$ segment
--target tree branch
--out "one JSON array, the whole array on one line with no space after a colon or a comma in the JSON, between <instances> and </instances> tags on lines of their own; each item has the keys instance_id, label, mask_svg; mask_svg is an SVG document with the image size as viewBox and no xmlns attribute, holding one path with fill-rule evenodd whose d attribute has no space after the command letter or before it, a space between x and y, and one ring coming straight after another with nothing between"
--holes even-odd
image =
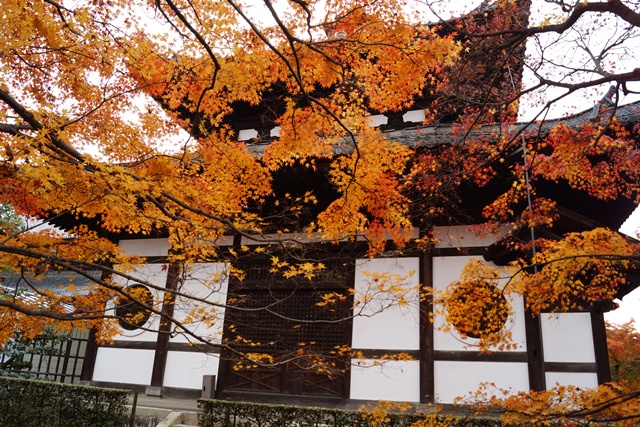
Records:
<instances>
[{"instance_id":1,"label":"tree branch","mask_svg":"<svg viewBox=\"0 0 640 427\"><path fill-rule=\"evenodd\" d=\"M27 123L36 131L45 131L45 137L53 146L55 150L64 153L75 161L81 163L85 160L83 155L74 148L60 140L52 129L46 129L42 123L27 109L5 90L0 88L0 100L4 102L11 108Z\"/></svg>"}]
</instances>

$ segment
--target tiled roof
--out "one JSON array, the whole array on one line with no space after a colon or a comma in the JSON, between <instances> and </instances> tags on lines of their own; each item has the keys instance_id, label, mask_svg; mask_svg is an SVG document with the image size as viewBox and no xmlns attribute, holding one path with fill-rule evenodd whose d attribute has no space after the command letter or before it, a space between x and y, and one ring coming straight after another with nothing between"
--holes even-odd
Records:
<instances>
[{"instance_id":1,"label":"tiled roof","mask_svg":"<svg viewBox=\"0 0 640 427\"><path fill-rule=\"evenodd\" d=\"M95 285L93 281L86 277L77 273L65 271L55 271L36 276L32 275L22 275L18 273L0 272L0 285L6 290L14 290L17 286L19 291L31 292L48 290L59 296L87 295ZM96 271L89 271L87 275L100 279L100 272Z\"/></svg>"},{"instance_id":2,"label":"tiled roof","mask_svg":"<svg viewBox=\"0 0 640 427\"><path fill-rule=\"evenodd\" d=\"M594 108L566 117L542 121L532 121L516 123L510 125L490 124L479 126L466 133L461 132L454 124L445 124L409 127L399 130L389 130L384 132L388 139L399 142L410 147L431 147L443 144L461 142L465 139L473 140L479 138L496 138L500 136L517 136L521 134L527 137L539 136L543 137L547 135L553 127L559 124L565 124L570 127L575 128L593 121L607 120L610 114L615 111L615 118L624 125L640 121L640 101L615 108L610 107ZM345 154L352 151L353 143L345 138L342 143L337 144L335 148L335 155ZM260 157L265 149L272 141L249 143L249 150Z\"/></svg>"}]
</instances>

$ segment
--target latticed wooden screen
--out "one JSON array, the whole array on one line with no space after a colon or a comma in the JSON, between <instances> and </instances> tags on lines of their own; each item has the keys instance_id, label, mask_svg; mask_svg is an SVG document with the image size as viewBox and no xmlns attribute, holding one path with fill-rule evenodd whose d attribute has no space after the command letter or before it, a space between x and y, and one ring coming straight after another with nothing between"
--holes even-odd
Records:
<instances>
[{"instance_id":1,"label":"latticed wooden screen","mask_svg":"<svg viewBox=\"0 0 640 427\"><path fill-rule=\"evenodd\" d=\"M256 352L263 351L276 351L285 352L294 351L303 346L325 352L333 350L336 346L345 345L345 319L349 313L348 297L344 290L323 290L295 289L290 290L263 290L241 291L232 296L232 304L237 308L229 310L229 338L239 350ZM325 306L317 306L322 303L324 295L334 295L338 292L342 298L337 298L339 302Z\"/></svg>"},{"instance_id":2,"label":"latticed wooden screen","mask_svg":"<svg viewBox=\"0 0 640 427\"><path fill-rule=\"evenodd\" d=\"M344 380L347 363L337 355L336 348L349 343L351 323L348 319L351 312L351 297L346 285L352 283L353 277L348 267L329 269L312 282L306 279L286 280L278 277L269 271L269 263L265 261L242 266L246 275L242 283L232 284L229 294L228 306L226 322L226 338L233 348L243 352L265 353L282 363L271 367L255 367L248 369L229 369L224 390L249 391L303 395L319 395L341 397L344 391ZM230 356L229 367L239 361L238 357ZM324 305L325 297L331 297L332 303Z\"/></svg>"},{"instance_id":3,"label":"latticed wooden screen","mask_svg":"<svg viewBox=\"0 0 640 427\"><path fill-rule=\"evenodd\" d=\"M21 369L8 369L6 373L57 382L75 384L79 383L89 337L89 331L73 329L70 335L57 338L35 338L30 345L31 351L20 356ZM0 352L0 362L4 357Z\"/></svg>"}]
</instances>

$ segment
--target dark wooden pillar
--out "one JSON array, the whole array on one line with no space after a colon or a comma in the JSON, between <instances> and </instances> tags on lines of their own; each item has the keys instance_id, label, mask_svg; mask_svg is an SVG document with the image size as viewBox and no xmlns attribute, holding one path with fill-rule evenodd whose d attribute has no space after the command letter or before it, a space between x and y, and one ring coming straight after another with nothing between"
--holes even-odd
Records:
<instances>
[{"instance_id":1,"label":"dark wooden pillar","mask_svg":"<svg viewBox=\"0 0 640 427\"><path fill-rule=\"evenodd\" d=\"M602 310L602 304L595 304L590 311L591 324L597 373L598 384L602 384L611 381L611 373L610 369L606 331L603 308Z\"/></svg>"},{"instance_id":2,"label":"dark wooden pillar","mask_svg":"<svg viewBox=\"0 0 640 427\"><path fill-rule=\"evenodd\" d=\"M96 341L96 330L90 329L82 367L81 371L80 380L89 382L92 381L95 367L95 363L99 346ZM112 275L105 270L102 270L100 279L104 281ZM111 267L111 265L107 265L107 267Z\"/></svg>"},{"instance_id":3,"label":"dark wooden pillar","mask_svg":"<svg viewBox=\"0 0 640 427\"><path fill-rule=\"evenodd\" d=\"M431 253L423 252L420 257L420 283L423 285L421 291L426 293L420 296L420 345L419 350L420 382L420 402L425 403L434 402L434 342L433 313L433 265Z\"/></svg>"},{"instance_id":4,"label":"dark wooden pillar","mask_svg":"<svg viewBox=\"0 0 640 427\"><path fill-rule=\"evenodd\" d=\"M546 390L546 385L542 336L540 320L539 316L534 316L530 310L525 310L525 317L526 341L529 378L529 385L531 390L540 391Z\"/></svg>"},{"instance_id":5,"label":"dark wooden pillar","mask_svg":"<svg viewBox=\"0 0 640 427\"><path fill-rule=\"evenodd\" d=\"M169 263L167 278L161 311L161 316L156 345L150 386L153 388L159 388L163 386L165 369L168 352L172 323L170 319L174 314L175 296L174 292L178 286L180 275L180 268L177 264ZM161 394L161 390L148 390L148 394Z\"/></svg>"},{"instance_id":6,"label":"dark wooden pillar","mask_svg":"<svg viewBox=\"0 0 640 427\"><path fill-rule=\"evenodd\" d=\"M92 380L93 376L98 349L98 345L96 342L96 333L94 329L90 329L87 344L85 351L81 372L80 376L80 380L89 382Z\"/></svg>"}]
</instances>

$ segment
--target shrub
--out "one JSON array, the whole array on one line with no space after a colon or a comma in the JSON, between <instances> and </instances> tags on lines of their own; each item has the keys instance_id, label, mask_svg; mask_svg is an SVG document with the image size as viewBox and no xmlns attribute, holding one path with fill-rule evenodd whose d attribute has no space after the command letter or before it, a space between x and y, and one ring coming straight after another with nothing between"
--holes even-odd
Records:
<instances>
[{"instance_id":1,"label":"shrub","mask_svg":"<svg viewBox=\"0 0 640 427\"><path fill-rule=\"evenodd\" d=\"M460 418L449 416L426 415L415 413L389 413L384 417L375 421L365 412L339 409L260 404L224 401L208 399L198 399L199 407L203 410L199 417L199 427L372 427L408 427L414 425L428 425L469 427L473 426L484 427L495 427L500 426L499 420L483 418Z\"/></svg>"},{"instance_id":2,"label":"shrub","mask_svg":"<svg viewBox=\"0 0 640 427\"><path fill-rule=\"evenodd\" d=\"M16 427L120 427L124 426L124 418L126 411L127 396L129 391L55 383L43 381L14 378L0 377L0 425Z\"/></svg>"}]
</instances>

